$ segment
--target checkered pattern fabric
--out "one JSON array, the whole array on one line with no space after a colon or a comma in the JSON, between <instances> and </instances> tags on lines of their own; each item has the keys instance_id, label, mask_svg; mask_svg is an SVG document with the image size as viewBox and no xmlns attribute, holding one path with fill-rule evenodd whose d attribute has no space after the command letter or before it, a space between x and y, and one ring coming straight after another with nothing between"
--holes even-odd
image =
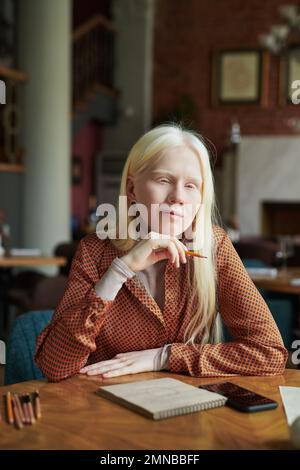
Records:
<instances>
[{"instance_id":1,"label":"checkered pattern fabric","mask_svg":"<svg viewBox=\"0 0 300 470\"><path fill-rule=\"evenodd\" d=\"M124 252L117 250L109 240L99 240L96 234L88 235L81 240L73 260L66 289L56 309L52 321L38 337L35 359L37 364L50 381L57 381L76 373L85 365L113 358L118 353L156 348L172 343L169 359L169 371L202 377L236 375L275 375L283 372L287 358L287 353L276 325L266 304L248 275L227 234L222 228L215 226L213 230L215 239L216 258L218 283L218 303L221 316L233 339L232 343L185 345L184 340L184 332L195 310L195 302L191 290L191 276L193 262L191 257L177 269L168 261L166 267L164 279L165 287L165 305L162 311L137 276L127 280L123 285L114 300L104 300L97 296L94 289L95 284L107 270L116 256L123 256Z\"/></svg>"}]
</instances>

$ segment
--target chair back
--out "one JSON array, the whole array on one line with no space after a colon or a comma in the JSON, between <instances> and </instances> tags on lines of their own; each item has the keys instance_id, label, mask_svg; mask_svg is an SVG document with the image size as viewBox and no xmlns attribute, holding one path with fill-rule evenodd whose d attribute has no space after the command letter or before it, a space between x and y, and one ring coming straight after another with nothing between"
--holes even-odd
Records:
<instances>
[{"instance_id":1,"label":"chair back","mask_svg":"<svg viewBox=\"0 0 300 470\"><path fill-rule=\"evenodd\" d=\"M37 337L41 332L50 322L53 316L54 310L43 310L41 311L33 311L20 315L16 320L9 335L6 347L5 385L9 385L14 383L31 380L36 380L44 377L40 369L35 365L34 358L36 346L36 341Z\"/></svg>"}]
</instances>

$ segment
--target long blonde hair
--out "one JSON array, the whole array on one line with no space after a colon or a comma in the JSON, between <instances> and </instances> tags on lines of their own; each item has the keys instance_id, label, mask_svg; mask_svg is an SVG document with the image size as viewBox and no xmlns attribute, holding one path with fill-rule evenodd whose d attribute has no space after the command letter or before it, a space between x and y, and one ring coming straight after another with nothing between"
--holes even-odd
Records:
<instances>
[{"instance_id":1,"label":"long blonde hair","mask_svg":"<svg viewBox=\"0 0 300 470\"><path fill-rule=\"evenodd\" d=\"M217 210L215 200L215 193L209 153L202 137L195 132L185 129L177 124L165 124L154 128L146 133L135 143L130 151L123 169L120 186L120 196L127 196L126 186L128 176L134 176L139 172L160 152L168 148L185 145L192 149L198 156L202 173L203 183L202 191L203 215L202 219L203 225L201 229L196 217L193 222L194 237L193 241L195 246L202 246L203 253L209 258L204 262L200 258L193 257L193 276L191 280L191 290L190 295L194 296L196 308L195 313L192 317L186 330L184 339L186 344L205 343L215 343L221 341L221 330L218 317L217 306L215 262L215 256L213 230L213 224L217 223ZM136 244L136 240L129 237L125 239L117 238L110 241L120 250L128 251ZM134 217L127 214L127 228Z\"/></svg>"}]
</instances>

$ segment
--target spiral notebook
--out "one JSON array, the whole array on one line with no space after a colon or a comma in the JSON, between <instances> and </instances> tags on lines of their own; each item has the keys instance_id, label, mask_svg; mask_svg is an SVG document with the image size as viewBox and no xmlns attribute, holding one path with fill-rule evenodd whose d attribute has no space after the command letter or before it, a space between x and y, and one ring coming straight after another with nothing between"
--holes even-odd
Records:
<instances>
[{"instance_id":1,"label":"spiral notebook","mask_svg":"<svg viewBox=\"0 0 300 470\"><path fill-rule=\"evenodd\" d=\"M152 419L157 420L208 409L218 407L225 405L227 398L214 392L210 392L171 378L156 379L133 382L100 387L97 391L98 395L113 401L145 416Z\"/></svg>"}]
</instances>

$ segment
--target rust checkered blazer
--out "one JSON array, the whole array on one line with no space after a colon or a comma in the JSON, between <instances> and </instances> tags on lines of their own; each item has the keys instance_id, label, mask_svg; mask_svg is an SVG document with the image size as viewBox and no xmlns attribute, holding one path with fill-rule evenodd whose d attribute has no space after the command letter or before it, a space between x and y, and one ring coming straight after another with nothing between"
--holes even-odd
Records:
<instances>
[{"instance_id":1,"label":"rust checkered blazer","mask_svg":"<svg viewBox=\"0 0 300 470\"><path fill-rule=\"evenodd\" d=\"M280 334L267 306L249 277L228 236L224 230L215 225L214 234L216 243L219 311L234 340L230 343L208 344L195 347L183 344L184 332L194 311L190 287L189 276L192 261L191 257L177 269L167 261L165 275L165 305L162 311L136 276L125 282L114 300L107 301L95 296L94 285L106 271L115 257L125 254L116 249L109 240L99 240L96 234L87 235L81 241L74 257L66 289L56 309L51 323L43 331L37 339L36 362L50 381L60 380L78 372L87 363L93 363L113 358L117 353L156 348L172 342L169 360L169 370L178 373L187 373L193 376L260 375L279 374L283 372L287 358L287 352L284 347Z\"/></svg>"}]
</instances>

